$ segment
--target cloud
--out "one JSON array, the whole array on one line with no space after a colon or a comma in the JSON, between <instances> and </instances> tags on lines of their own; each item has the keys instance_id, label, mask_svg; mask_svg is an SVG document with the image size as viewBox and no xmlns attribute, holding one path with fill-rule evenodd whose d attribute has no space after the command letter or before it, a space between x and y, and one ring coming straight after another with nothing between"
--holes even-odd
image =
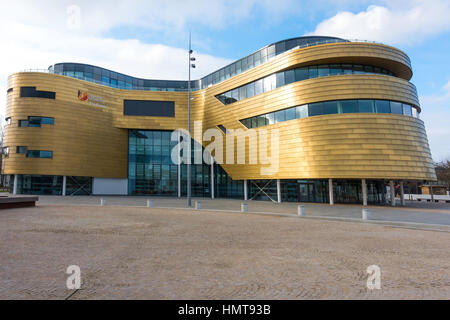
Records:
<instances>
[{"instance_id":1,"label":"cloud","mask_svg":"<svg viewBox=\"0 0 450 320\"><path fill-rule=\"evenodd\" d=\"M352 39L360 39L376 41L394 44L413 44L418 42L429 36L432 36L442 32L450 30L450 1L446 0L417 0L409 2L403 1L397 4L390 2L385 6L371 5L364 11L358 13L354 13L346 11L339 12L334 16L319 23L312 34L321 35L328 35Z\"/></svg>"},{"instance_id":2,"label":"cloud","mask_svg":"<svg viewBox=\"0 0 450 320\"><path fill-rule=\"evenodd\" d=\"M426 128L432 154L435 161L439 161L447 159L450 159L450 146L449 142L450 136L450 128L449 124L450 114L450 79L446 84L442 86L442 91L438 94L428 95L420 97L421 105L422 109L421 118L425 123Z\"/></svg>"}]
</instances>

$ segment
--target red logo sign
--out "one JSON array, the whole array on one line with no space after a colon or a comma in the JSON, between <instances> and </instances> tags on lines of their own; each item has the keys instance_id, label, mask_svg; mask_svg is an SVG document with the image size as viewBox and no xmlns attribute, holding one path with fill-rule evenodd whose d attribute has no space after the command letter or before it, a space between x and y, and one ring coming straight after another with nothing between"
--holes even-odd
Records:
<instances>
[{"instance_id":1,"label":"red logo sign","mask_svg":"<svg viewBox=\"0 0 450 320\"><path fill-rule=\"evenodd\" d=\"M80 90L78 90L78 98L80 101L84 101L88 100L88 94L87 92L83 92Z\"/></svg>"}]
</instances>

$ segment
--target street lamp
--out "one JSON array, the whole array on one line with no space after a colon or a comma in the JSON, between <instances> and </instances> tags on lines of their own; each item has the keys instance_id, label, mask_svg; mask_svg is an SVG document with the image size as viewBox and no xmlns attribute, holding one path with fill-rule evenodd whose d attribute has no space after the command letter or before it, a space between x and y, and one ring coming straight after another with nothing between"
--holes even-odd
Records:
<instances>
[{"instance_id":1,"label":"street lamp","mask_svg":"<svg viewBox=\"0 0 450 320\"><path fill-rule=\"evenodd\" d=\"M192 140L191 135L190 106L191 102L191 68L197 67L192 62L196 60L195 57L192 57L193 50L191 48L191 34L189 34L189 56L188 79L188 124L189 140L188 144L187 179L187 206L191 208L191 162L192 158L191 149L191 144Z\"/></svg>"}]
</instances>

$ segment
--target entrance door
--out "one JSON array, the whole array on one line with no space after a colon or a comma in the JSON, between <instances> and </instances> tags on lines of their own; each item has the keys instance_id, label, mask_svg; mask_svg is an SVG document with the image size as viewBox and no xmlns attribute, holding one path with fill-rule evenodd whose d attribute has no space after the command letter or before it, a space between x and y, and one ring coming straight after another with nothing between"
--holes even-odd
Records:
<instances>
[{"instance_id":1,"label":"entrance door","mask_svg":"<svg viewBox=\"0 0 450 320\"><path fill-rule=\"evenodd\" d=\"M315 202L315 185L311 183L299 183L299 201L302 202Z\"/></svg>"}]
</instances>

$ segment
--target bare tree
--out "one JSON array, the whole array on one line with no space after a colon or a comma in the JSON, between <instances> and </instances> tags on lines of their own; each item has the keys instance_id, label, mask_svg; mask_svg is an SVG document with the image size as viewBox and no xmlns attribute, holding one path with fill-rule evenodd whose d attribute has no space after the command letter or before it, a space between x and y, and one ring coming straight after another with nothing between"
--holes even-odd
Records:
<instances>
[{"instance_id":1,"label":"bare tree","mask_svg":"<svg viewBox=\"0 0 450 320\"><path fill-rule=\"evenodd\" d=\"M435 169L438 181L443 184L447 186L447 188L450 188L450 159L447 159L435 164Z\"/></svg>"}]
</instances>

